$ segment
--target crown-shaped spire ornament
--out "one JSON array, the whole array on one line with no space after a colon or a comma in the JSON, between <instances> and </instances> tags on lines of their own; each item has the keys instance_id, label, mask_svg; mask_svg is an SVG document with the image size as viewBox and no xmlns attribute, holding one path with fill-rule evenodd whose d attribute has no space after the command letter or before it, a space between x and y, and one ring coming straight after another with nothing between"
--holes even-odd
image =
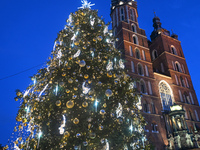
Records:
<instances>
[{"instance_id":1,"label":"crown-shaped spire ornament","mask_svg":"<svg viewBox=\"0 0 200 150\"><path fill-rule=\"evenodd\" d=\"M82 4L82 6L77 9L83 9L87 8L91 9L91 6L94 6L96 4L90 4L92 3L87 1L89 0L81 0Z\"/></svg>"}]
</instances>

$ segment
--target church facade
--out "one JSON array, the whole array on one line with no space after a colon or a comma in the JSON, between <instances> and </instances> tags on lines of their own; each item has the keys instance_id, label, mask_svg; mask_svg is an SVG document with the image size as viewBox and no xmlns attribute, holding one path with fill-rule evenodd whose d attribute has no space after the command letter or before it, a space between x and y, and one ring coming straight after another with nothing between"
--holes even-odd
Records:
<instances>
[{"instance_id":1,"label":"church facade","mask_svg":"<svg viewBox=\"0 0 200 150\"><path fill-rule=\"evenodd\" d=\"M148 41L144 30L139 27L138 21L137 2L133 0L111 0L112 5L111 10L112 26L114 35L119 39L116 43L116 48L123 50L124 57L126 66L129 71L129 75L136 79L135 86L142 97L142 104L143 108L142 113L148 124L145 128L147 138L156 150L173 149L192 149L199 148L199 144L200 116L200 108L187 66L181 45L177 35L173 33L172 34L166 29L162 28L160 20L156 15L153 19L153 25L154 29L150 37L152 41Z\"/></svg>"}]
</instances>

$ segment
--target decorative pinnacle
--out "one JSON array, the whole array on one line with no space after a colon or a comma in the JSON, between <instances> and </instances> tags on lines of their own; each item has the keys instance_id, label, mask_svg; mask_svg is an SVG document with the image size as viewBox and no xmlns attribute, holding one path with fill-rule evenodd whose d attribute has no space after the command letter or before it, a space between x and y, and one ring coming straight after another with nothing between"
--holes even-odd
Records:
<instances>
[{"instance_id":1,"label":"decorative pinnacle","mask_svg":"<svg viewBox=\"0 0 200 150\"><path fill-rule=\"evenodd\" d=\"M89 2L86 0L81 0L82 4L82 6L77 9L83 9L87 8L91 9L91 6L94 6L96 4L91 4L91 2Z\"/></svg>"}]
</instances>

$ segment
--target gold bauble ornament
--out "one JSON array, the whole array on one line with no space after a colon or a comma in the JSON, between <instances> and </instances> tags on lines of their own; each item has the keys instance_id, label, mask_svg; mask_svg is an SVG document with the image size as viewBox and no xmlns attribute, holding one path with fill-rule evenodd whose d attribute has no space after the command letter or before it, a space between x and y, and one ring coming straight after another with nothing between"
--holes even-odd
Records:
<instances>
[{"instance_id":1,"label":"gold bauble ornament","mask_svg":"<svg viewBox=\"0 0 200 150\"><path fill-rule=\"evenodd\" d=\"M90 129L91 128L91 124L88 124L88 129Z\"/></svg>"},{"instance_id":2,"label":"gold bauble ornament","mask_svg":"<svg viewBox=\"0 0 200 150\"><path fill-rule=\"evenodd\" d=\"M73 83L73 79L70 78L68 81L69 83Z\"/></svg>"},{"instance_id":3,"label":"gold bauble ornament","mask_svg":"<svg viewBox=\"0 0 200 150\"><path fill-rule=\"evenodd\" d=\"M74 42L74 45L77 45L75 46L79 45L79 42Z\"/></svg>"},{"instance_id":4,"label":"gold bauble ornament","mask_svg":"<svg viewBox=\"0 0 200 150\"><path fill-rule=\"evenodd\" d=\"M64 137L67 138L71 135L70 134L67 130L64 134Z\"/></svg>"},{"instance_id":5,"label":"gold bauble ornament","mask_svg":"<svg viewBox=\"0 0 200 150\"><path fill-rule=\"evenodd\" d=\"M83 107L87 107L88 105L88 103L87 102L83 102L82 105Z\"/></svg>"},{"instance_id":6,"label":"gold bauble ornament","mask_svg":"<svg viewBox=\"0 0 200 150\"><path fill-rule=\"evenodd\" d=\"M107 106L106 102L105 104L104 102L103 107L106 108Z\"/></svg>"},{"instance_id":7,"label":"gold bauble ornament","mask_svg":"<svg viewBox=\"0 0 200 150\"><path fill-rule=\"evenodd\" d=\"M59 106L57 107L61 106L61 101L59 100L56 101L56 106Z\"/></svg>"},{"instance_id":8,"label":"gold bauble ornament","mask_svg":"<svg viewBox=\"0 0 200 150\"><path fill-rule=\"evenodd\" d=\"M89 80L88 83L91 84L92 82L93 81Z\"/></svg>"},{"instance_id":9,"label":"gold bauble ornament","mask_svg":"<svg viewBox=\"0 0 200 150\"><path fill-rule=\"evenodd\" d=\"M77 91L79 89L75 87L74 90Z\"/></svg>"},{"instance_id":10,"label":"gold bauble ornament","mask_svg":"<svg viewBox=\"0 0 200 150\"><path fill-rule=\"evenodd\" d=\"M87 75L86 73L84 76L85 79L88 79L89 77L88 73Z\"/></svg>"},{"instance_id":11,"label":"gold bauble ornament","mask_svg":"<svg viewBox=\"0 0 200 150\"><path fill-rule=\"evenodd\" d=\"M103 126L101 124L99 127L99 130L103 130Z\"/></svg>"},{"instance_id":12,"label":"gold bauble ornament","mask_svg":"<svg viewBox=\"0 0 200 150\"><path fill-rule=\"evenodd\" d=\"M85 46L83 46L84 51L86 49L88 48Z\"/></svg>"},{"instance_id":13,"label":"gold bauble ornament","mask_svg":"<svg viewBox=\"0 0 200 150\"><path fill-rule=\"evenodd\" d=\"M106 113L105 110L101 109L103 110L100 110L100 114L103 115L107 114Z\"/></svg>"},{"instance_id":14,"label":"gold bauble ornament","mask_svg":"<svg viewBox=\"0 0 200 150\"><path fill-rule=\"evenodd\" d=\"M93 41L96 42L96 39L94 37Z\"/></svg>"},{"instance_id":15,"label":"gold bauble ornament","mask_svg":"<svg viewBox=\"0 0 200 150\"><path fill-rule=\"evenodd\" d=\"M26 123L27 121L26 117L25 119L24 117L22 120L23 123Z\"/></svg>"},{"instance_id":16,"label":"gold bauble ornament","mask_svg":"<svg viewBox=\"0 0 200 150\"><path fill-rule=\"evenodd\" d=\"M74 124L78 124L79 123L79 119L77 118L76 117L73 121Z\"/></svg>"},{"instance_id":17,"label":"gold bauble ornament","mask_svg":"<svg viewBox=\"0 0 200 150\"><path fill-rule=\"evenodd\" d=\"M68 90L67 88L66 93L68 93L69 95L70 91L69 88Z\"/></svg>"},{"instance_id":18,"label":"gold bauble ornament","mask_svg":"<svg viewBox=\"0 0 200 150\"><path fill-rule=\"evenodd\" d=\"M110 78L112 77L112 73L110 72L106 74L108 75L107 76Z\"/></svg>"},{"instance_id":19,"label":"gold bauble ornament","mask_svg":"<svg viewBox=\"0 0 200 150\"><path fill-rule=\"evenodd\" d=\"M90 69L90 66L87 66L86 69Z\"/></svg>"},{"instance_id":20,"label":"gold bauble ornament","mask_svg":"<svg viewBox=\"0 0 200 150\"><path fill-rule=\"evenodd\" d=\"M87 63L83 60L82 59L79 63L80 68L81 67L84 67L86 64Z\"/></svg>"},{"instance_id":21,"label":"gold bauble ornament","mask_svg":"<svg viewBox=\"0 0 200 150\"><path fill-rule=\"evenodd\" d=\"M110 89L107 89L105 93L105 94L107 97L111 97L113 93L112 92Z\"/></svg>"},{"instance_id":22,"label":"gold bauble ornament","mask_svg":"<svg viewBox=\"0 0 200 150\"><path fill-rule=\"evenodd\" d=\"M72 67L68 66L67 69L70 70L71 68Z\"/></svg>"},{"instance_id":23,"label":"gold bauble ornament","mask_svg":"<svg viewBox=\"0 0 200 150\"><path fill-rule=\"evenodd\" d=\"M72 108L74 107L74 101L72 100L68 101L66 104L67 108L71 109Z\"/></svg>"},{"instance_id":24,"label":"gold bauble ornament","mask_svg":"<svg viewBox=\"0 0 200 150\"><path fill-rule=\"evenodd\" d=\"M18 98L15 98L15 101L18 101Z\"/></svg>"},{"instance_id":25,"label":"gold bauble ornament","mask_svg":"<svg viewBox=\"0 0 200 150\"><path fill-rule=\"evenodd\" d=\"M16 95L20 97L21 95L22 97L22 93L21 92L17 92Z\"/></svg>"},{"instance_id":26,"label":"gold bauble ornament","mask_svg":"<svg viewBox=\"0 0 200 150\"><path fill-rule=\"evenodd\" d=\"M22 122L22 118L19 116L17 116L16 119L16 121L20 122L21 120Z\"/></svg>"}]
</instances>

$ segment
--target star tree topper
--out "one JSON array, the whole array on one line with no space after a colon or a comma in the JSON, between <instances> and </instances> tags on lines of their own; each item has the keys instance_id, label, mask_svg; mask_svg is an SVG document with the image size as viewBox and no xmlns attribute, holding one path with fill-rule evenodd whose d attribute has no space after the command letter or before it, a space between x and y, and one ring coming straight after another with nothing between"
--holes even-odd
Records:
<instances>
[{"instance_id":1,"label":"star tree topper","mask_svg":"<svg viewBox=\"0 0 200 150\"><path fill-rule=\"evenodd\" d=\"M82 4L82 6L77 9L83 9L87 8L91 9L91 6L94 6L96 4L91 4L91 2L89 2L86 0L81 0Z\"/></svg>"}]
</instances>

